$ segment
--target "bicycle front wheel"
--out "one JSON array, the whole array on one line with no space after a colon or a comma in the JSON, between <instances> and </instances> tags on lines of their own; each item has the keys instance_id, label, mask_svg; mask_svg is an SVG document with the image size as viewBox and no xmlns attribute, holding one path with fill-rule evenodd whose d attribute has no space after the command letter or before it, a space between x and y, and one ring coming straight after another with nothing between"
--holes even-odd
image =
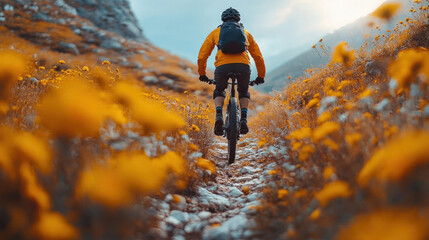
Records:
<instances>
[{"instance_id":1,"label":"bicycle front wheel","mask_svg":"<svg viewBox=\"0 0 429 240\"><path fill-rule=\"evenodd\" d=\"M230 101L229 111L230 111L229 115L228 124L227 134L228 142L228 160L229 164L231 164L235 161L236 151L236 147L238 136L238 108L237 99L235 98L231 98Z\"/></svg>"}]
</instances>

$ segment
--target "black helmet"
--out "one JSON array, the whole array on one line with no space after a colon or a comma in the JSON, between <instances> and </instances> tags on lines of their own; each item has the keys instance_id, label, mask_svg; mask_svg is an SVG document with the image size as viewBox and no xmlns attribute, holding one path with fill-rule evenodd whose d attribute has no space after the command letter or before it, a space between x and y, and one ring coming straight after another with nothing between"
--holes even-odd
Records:
<instances>
[{"instance_id":1,"label":"black helmet","mask_svg":"<svg viewBox=\"0 0 429 240\"><path fill-rule=\"evenodd\" d=\"M240 13L236 10L231 7L227 9L222 13L221 19L224 23L225 22L230 19L235 21L238 22L240 21Z\"/></svg>"}]
</instances>

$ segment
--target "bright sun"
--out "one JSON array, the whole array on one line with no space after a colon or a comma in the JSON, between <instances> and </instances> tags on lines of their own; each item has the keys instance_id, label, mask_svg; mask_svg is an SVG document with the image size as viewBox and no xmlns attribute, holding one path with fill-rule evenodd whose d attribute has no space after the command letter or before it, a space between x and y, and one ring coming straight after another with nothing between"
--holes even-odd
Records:
<instances>
[{"instance_id":1,"label":"bright sun","mask_svg":"<svg viewBox=\"0 0 429 240\"><path fill-rule=\"evenodd\" d=\"M317 0L317 4L323 12L325 20L323 23L324 27L328 28L333 30L352 22L360 17L364 16L370 13L374 10L386 0Z\"/></svg>"}]
</instances>

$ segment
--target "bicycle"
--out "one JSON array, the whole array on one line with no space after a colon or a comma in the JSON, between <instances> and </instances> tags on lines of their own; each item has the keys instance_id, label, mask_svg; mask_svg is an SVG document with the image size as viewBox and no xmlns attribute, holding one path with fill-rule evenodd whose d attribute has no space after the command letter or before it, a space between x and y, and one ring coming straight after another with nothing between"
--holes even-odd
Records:
<instances>
[{"instance_id":1,"label":"bicycle","mask_svg":"<svg viewBox=\"0 0 429 240\"><path fill-rule=\"evenodd\" d=\"M228 78L231 79L231 82L228 81L228 89L229 93L226 98L227 98L228 102L226 110L225 118L224 131L223 137L226 137L228 140L228 163L230 164L234 163L236 154L236 147L237 143L240 138L240 124L238 124L240 120L240 112L238 102L236 96L235 86L237 85L237 79L241 73L231 72L228 74ZM208 84L216 84L215 80L209 80ZM250 81L249 83L250 87L254 85L254 81Z\"/></svg>"}]
</instances>

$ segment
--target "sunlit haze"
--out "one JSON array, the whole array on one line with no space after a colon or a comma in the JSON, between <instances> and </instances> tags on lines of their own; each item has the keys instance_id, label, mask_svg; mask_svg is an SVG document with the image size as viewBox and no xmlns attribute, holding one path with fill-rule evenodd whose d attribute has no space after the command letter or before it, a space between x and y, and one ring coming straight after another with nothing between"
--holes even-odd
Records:
<instances>
[{"instance_id":1,"label":"sunlit haze","mask_svg":"<svg viewBox=\"0 0 429 240\"><path fill-rule=\"evenodd\" d=\"M132 7L144 31L145 36L154 44L191 61L196 62L198 51L206 36L221 23L220 16L223 10L229 7L235 7L241 14L241 21L254 37L259 45L266 60L290 49L307 46L309 47L324 35L352 22L360 17L369 14L385 0L274 0L270 1L250 0L229 0L211 1L189 0L178 1L164 0L131 0ZM210 57L208 66L213 67L213 57Z\"/></svg>"}]
</instances>

